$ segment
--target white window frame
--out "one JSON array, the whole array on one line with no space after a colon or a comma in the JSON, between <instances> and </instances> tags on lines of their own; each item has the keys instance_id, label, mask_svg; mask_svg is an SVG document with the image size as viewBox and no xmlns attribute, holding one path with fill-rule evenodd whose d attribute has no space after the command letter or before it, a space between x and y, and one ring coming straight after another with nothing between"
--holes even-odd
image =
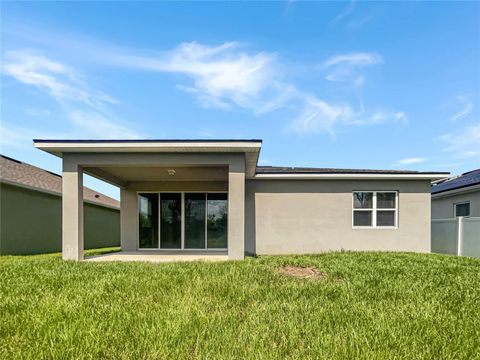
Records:
<instances>
[{"instance_id":1,"label":"white window frame","mask_svg":"<svg viewBox=\"0 0 480 360\"><path fill-rule=\"evenodd\" d=\"M227 236L227 248L208 248L207 222L208 210L208 194L216 193L223 194L227 194L227 200L229 195L228 191L175 191L171 190L167 191L142 191L136 190L137 198L136 235L136 247L138 251L163 251L167 252L172 251L172 252L179 251L203 251L214 252L218 251L223 252L228 250L228 233ZM184 247L185 241L185 193L198 193L205 194L206 200L206 205L205 212L206 210L205 223L205 247L196 249L186 248ZM161 248L161 213L160 209L161 203L161 193L181 193L181 248ZM139 215L138 217L139 210L140 194L144 193L152 193L158 195L158 247L154 248L140 248L139 243Z\"/></svg>"},{"instance_id":2,"label":"white window frame","mask_svg":"<svg viewBox=\"0 0 480 360\"><path fill-rule=\"evenodd\" d=\"M398 229L398 222L399 218L398 213L399 201L398 190L353 190L351 196L352 200L352 229ZM358 192L373 193L372 208L354 208L354 193ZM377 208L377 193L395 193L395 208ZM354 225L354 211L372 211L372 226L358 226ZM394 211L395 215L394 214L395 226L377 226L377 211Z\"/></svg>"},{"instance_id":3,"label":"white window frame","mask_svg":"<svg viewBox=\"0 0 480 360\"><path fill-rule=\"evenodd\" d=\"M461 202L455 203L453 205L454 214L454 218L457 218L456 209L457 205L460 205L469 204L469 212L470 212L471 206L470 201L465 201ZM467 216L461 216L464 217L470 217L470 214Z\"/></svg>"}]
</instances>

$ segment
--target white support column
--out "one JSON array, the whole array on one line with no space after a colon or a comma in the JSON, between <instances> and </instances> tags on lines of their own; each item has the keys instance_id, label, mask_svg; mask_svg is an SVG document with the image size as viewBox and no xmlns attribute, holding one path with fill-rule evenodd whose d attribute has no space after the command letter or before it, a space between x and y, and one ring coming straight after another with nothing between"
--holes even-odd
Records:
<instances>
[{"instance_id":1,"label":"white support column","mask_svg":"<svg viewBox=\"0 0 480 360\"><path fill-rule=\"evenodd\" d=\"M64 260L83 260L84 241L83 204L83 175L82 170L78 164L74 161L70 160L68 156L64 155L63 162L62 187L62 256Z\"/></svg>"},{"instance_id":2,"label":"white support column","mask_svg":"<svg viewBox=\"0 0 480 360\"><path fill-rule=\"evenodd\" d=\"M463 254L463 222L464 218L462 217L457 217L457 231L458 229L457 238L457 256L462 256Z\"/></svg>"},{"instance_id":3,"label":"white support column","mask_svg":"<svg viewBox=\"0 0 480 360\"><path fill-rule=\"evenodd\" d=\"M128 189L122 188L120 194L120 225L121 251L136 251L138 247L138 200L136 192Z\"/></svg>"},{"instance_id":4,"label":"white support column","mask_svg":"<svg viewBox=\"0 0 480 360\"><path fill-rule=\"evenodd\" d=\"M228 189L228 258L231 260L240 260L244 259L245 239L244 235L245 223L245 164L243 156L229 166Z\"/></svg>"}]
</instances>

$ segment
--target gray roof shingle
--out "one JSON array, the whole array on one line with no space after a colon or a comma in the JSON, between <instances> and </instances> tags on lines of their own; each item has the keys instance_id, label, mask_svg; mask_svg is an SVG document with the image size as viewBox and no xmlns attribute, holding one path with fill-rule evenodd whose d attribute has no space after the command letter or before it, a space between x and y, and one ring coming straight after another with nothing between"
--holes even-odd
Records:
<instances>
[{"instance_id":1,"label":"gray roof shingle","mask_svg":"<svg viewBox=\"0 0 480 360\"><path fill-rule=\"evenodd\" d=\"M5 180L6 182L13 183L51 192L61 194L62 190L62 177L59 175L51 172L3 155L0 155L0 180ZM116 200L87 187L84 187L83 196L84 194L84 200L102 205L118 208L120 207L120 203Z\"/></svg>"}]
</instances>

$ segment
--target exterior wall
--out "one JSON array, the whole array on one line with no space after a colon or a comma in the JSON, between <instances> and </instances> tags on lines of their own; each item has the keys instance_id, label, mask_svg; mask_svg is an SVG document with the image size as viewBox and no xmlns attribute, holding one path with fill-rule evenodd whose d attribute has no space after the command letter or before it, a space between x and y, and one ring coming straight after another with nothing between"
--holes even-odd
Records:
<instances>
[{"instance_id":1,"label":"exterior wall","mask_svg":"<svg viewBox=\"0 0 480 360\"><path fill-rule=\"evenodd\" d=\"M331 180L248 180L246 184L246 252L260 254L292 254L315 253L337 250L364 250L397 251L430 252L430 182L409 180L401 181ZM386 229L353 229L352 224L352 192L359 190L397 190L399 195L398 214L398 228Z\"/></svg>"},{"instance_id":2,"label":"exterior wall","mask_svg":"<svg viewBox=\"0 0 480 360\"><path fill-rule=\"evenodd\" d=\"M432 219L445 219L454 217L454 204L469 201L470 203L470 217L480 217L480 189L475 191L459 193L445 196L436 197L432 197Z\"/></svg>"},{"instance_id":3,"label":"exterior wall","mask_svg":"<svg viewBox=\"0 0 480 360\"><path fill-rule=\"evenodd\" d=\"M0 188L0 255L36 254L61 251L62 240L61 236L62 200L60 196L1 183ZM118 246L120 237L119 211L114 209L88 203L84 203L85 231L85 245L86 249L113 246Z\"/></svg>"}]
</instances>

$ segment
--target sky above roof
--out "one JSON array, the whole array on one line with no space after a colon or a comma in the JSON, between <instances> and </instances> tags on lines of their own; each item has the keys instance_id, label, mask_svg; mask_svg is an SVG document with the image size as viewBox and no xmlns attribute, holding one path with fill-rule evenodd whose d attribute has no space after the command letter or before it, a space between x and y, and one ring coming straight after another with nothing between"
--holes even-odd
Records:
<instances>
[{"instance_id":1,"label":"sky above roof","mask_svg":"<svg viewBox=\"0 0 480 360\"><path fill-rule=\"evenodd\" d=\"M32 138L96 139L165 138L259 138L264 140L259 165L449 171L456 174L480 167L480 2L416 2L394 3L350 2L288 2L232 3L76 2L3 2L1 15L2 59L1 125L1 153L55 172L61 171L61 160L33 148ZM118 191L87 176L85 184L118 199Z\"/></svg>"}]
</instances>

